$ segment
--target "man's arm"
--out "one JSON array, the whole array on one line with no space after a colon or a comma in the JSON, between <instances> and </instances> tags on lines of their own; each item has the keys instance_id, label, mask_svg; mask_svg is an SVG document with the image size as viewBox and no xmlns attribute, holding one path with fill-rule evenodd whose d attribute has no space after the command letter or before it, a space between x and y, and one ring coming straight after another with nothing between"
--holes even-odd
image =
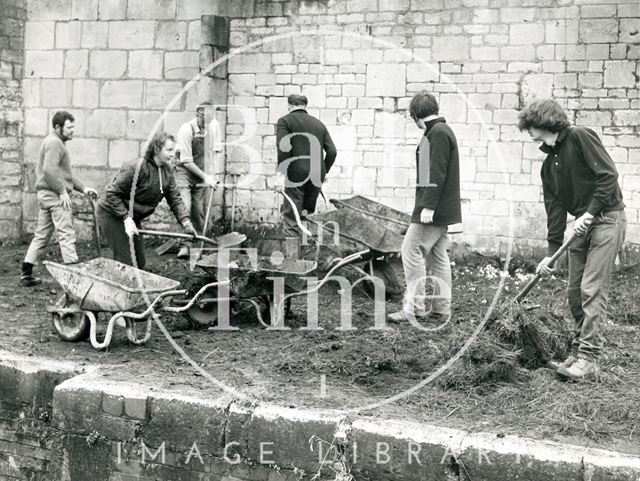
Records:
<instances>
[{"instance_id":1,"label":"man's arm","mask_svg":"<svg viewBox=\"0 0 640 481\"><path fill-rule=\"evenodd\" d=\"M450 142L446 133L441 131L435 131L429 141L429 157L426 159L420 159L420 164L427 160L429 167L429 184L435 184L428 186L422 186L418 185L417 191L416 206L434 211L439 203L442 194L450 160ZM419 175L418 178L421 183L427 181ZM420 172L424 166L419 165Z\"/></svg>"},{"instance_id":2,"label":"man's arm","mask_svg":"<svg viewBox=\"0 0 640 481\"><path fill-rule=\"evenodd\" d=\"M613 161L605 149L597 135L593 130L586 128L577 128L576 133L582 154L582 159L590 170L595 174L594 181L594 190L592 199L587 210L587 212L593 216L597 215L606 207L612 205L612 199L616 190L618 179L618 173Z\"/></svg>"},{"instance_id":3,"label":"man's arm","mask_svg":"<svg viewBox=\"0 0 640 481\"><path fill-rule=\"evenodd\" d=\"M325 158L324 160L326 169L326 173L328 173L335 161L337 154L337 150L327 129L326 128L323 140L323 148L325 152Z\"/></svg>"},{"instance_id":4,"label":"man's arm","mask_svg":"<svg viewBox=\"0 0 640 481\"><path fill-rule=\"evenodd\" d=\"M178 222L184 227L189 219L189 212L181 196L174 176L170 174L168 187L164 191L164 196Z\"/></svg>"},{"instance_id":5,"label":"man's arm","mask_svg":"<svg viewBox=\"0 0 640 481\"><path fill-rule=\"evenodd\" d=\"M63 155L64 155L64 148L59 142L48 140L44 146L44 156L42 170L44 179L49 188L61 195L66 194L66 189L64 181L60 172L59 166Z\"/></svg>"},{"instance_id":6,"label":"man's arm","mask_svg":"<svg viewBox=\"0 0 640 481\"><path fill-rule=\"evenodd\" d=\"M551 188L543 176L543 192L545 209L547 214L547 224L548 256L551 256L559 249L563 242L566 225L567 212L560 202L552 192Z\"/></svg>"},{"instance_id":7,"label":"man's arm","mask_svg":"<svg viewBox=\"0 0 640 481\"><path fill-rule=\"evenodd\" d=\"M292 154L292 150L290 140L289 143L289 151L286 152L281 149L281 143L282 139L289 135L289 128L286 121L283 117L278 120L276 127L276 134L277 156L277 161L278 165L290 158Z\"/></svg>"},{"instance_id":8,"label":"man's arm","mask_svg":"<svg viewBox=\"0 0 640 481\"><path fill-rule=\"evenodd\" d=\"M179 129L176 138L177 149L180 153L180 157L179 162L182 164L190 162L193 163L192 145L193 135L193 130L189 123L184 123Z\"/></svg>"}]
</instances>

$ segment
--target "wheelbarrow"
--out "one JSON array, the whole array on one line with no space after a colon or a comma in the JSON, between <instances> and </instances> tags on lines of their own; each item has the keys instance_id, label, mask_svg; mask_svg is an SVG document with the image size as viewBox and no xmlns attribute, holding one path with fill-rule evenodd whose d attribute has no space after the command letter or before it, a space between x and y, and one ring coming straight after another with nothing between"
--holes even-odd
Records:
<instances>
[{"instance_id":1,"label":"wheelbarrow","mask_svg":"<svg viewBox=\"0 0 640 481\"><path fill-rule=\"evenodd\" d=\"M145 344L150 338L154 312L185 312L208 290L225 282L213 282L204 286L187 302L181 306L171 305L171 297L185 295L188 291L178 288L179 282L106 258L97 258L86 262L70 265L66 265L48 261L42 262L53 277L63 289L64 293L54 306L50 306L47 310L51 313L54 327L60 338L65 341L76 342L89 338L93 347L102 350L110 345L115 325L125 327L129 341L137 345ZM97 340L97 324L100 316L105 316L107 323L106 333L102 341ZM145 323L144 334L138 336L137 323Z\"/></svg>"}]
</instances>

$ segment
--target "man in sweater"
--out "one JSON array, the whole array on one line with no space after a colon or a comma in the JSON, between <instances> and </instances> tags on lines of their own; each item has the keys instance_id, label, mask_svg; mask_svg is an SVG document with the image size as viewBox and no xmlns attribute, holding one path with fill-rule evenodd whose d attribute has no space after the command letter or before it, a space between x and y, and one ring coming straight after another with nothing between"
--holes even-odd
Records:
<instances>
[{"instance_id":1,"label":"man in sweater","mask_svg":"<svg viewBox=\"0 0 640 481\"><path fill-rule=\"evenodd\" d=\"M404 239L401 252L407 288L403 302L403 310L388 315L388 321L397 322L408 320L415 323L417 317L439 321L447 321L451 314L451 269L447 249L449 243L447 235L448 225L461 223L461 212L458 147L456 137L444 118L438 116L439 109L436 99L425 90L414 96L409 107L411 117L424 132L416 151L417 179L415 204L410 224ZM427 279L427 265L435 287L431 310L426 310L425 283Z\"/></svg>"},{"instance_id":2,"label":"man in sweater","mask_svg":"<svg viewBox=\"0 0 640 481\"><path fill-rule=\"evenodd\" d=\"M325 125L319 120L307 113L306 108L308 101L305 96L293 94L288 97L288 114L282 117L277 121L276 132L278 169L285 175L285 184L284 193L293 202L294 206L285 198L282 205L283 225L285 236L297 237L301 234L295 218L294 209L300 214L304 211L312 214L315 210L316 202L321 190L322 183L336 159L337 153L335 146Z\"/></svg>"},{"instance_id":3,"label":"man in sweater","mask_svg":"<svg viewBox=\"0 0 640 481\"><path fill-rule=\"evenodd\" d=\"M539 149L548 155L542 165L541 174L548 229L548 255L538 266L538 272L547 275L554 271L549 259L562 244L566 227L567 213L575 217L573 231L579 236L569 248L569 275L567 293L570 309L575 321L575 334L570 355L558 368L558 375L576 380L597 375L597 362L603 347L603 331L606 318L606 308L608 289L615 259L625 237L626 223L622 193L619 185L616 167L594 131L585 127L571 127L563 108L554 100L537 100L519 112L518 125L521 131L528 131L533 140L544 142Z\"/></svg>"},{"instance_id":4,"label":"man in sweater","mask_svg":"<svg viewBox=\"0 0 640 481\"><path fill-rule=\"evenodd\" d=\"M36 176L36 186L39 211L37 225L34 237L27 251L22 267L21 282L22 286L33 286L41 283L40 279L33 276L33 268L47 244L52 234L56 232L64 263L69 264L79 262L75 247L76 236L73 226L70 193L74 189L88 196L97 196L96 189L84 186L72 172L66 142L73 138L74 128L74 117L66 111L57 111L52 118L53 132L43 140L40 148Z\"/></svg>"},{"instance_id":5,"label":"man in sweater","mask_svg":"<svg viewBox=\"0 0 640 481\"><path fill-rule=\"evenodd\" d=\"M199 234L204 235L205 216L204 205L204 199L208 187L214 189L217 185L213 176L205 173L205 137L207 133L205 126L205 106L211 103L204 102L196 108L196 117L190 121L183 124L177 132L177 150L179 154L179 160L175 173L176 182L183 201L190 212L190 219L194 227ZM189 254L189 242L187 241L182 244L178 254L178 258L187 258ZM212 131L209 135L219 132L214 126L217 120L213 119L209 126ZM214 149L218 150L219 139L214 139Z\"/></svg>"}]
</instances>

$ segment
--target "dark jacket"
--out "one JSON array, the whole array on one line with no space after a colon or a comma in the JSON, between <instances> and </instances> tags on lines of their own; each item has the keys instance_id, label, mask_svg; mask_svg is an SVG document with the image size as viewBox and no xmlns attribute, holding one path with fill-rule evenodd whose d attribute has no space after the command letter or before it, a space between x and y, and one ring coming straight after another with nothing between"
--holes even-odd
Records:
<instances>
[{"instance_id":1,"label":"dark jacket","mask_svg":"<svg viewBox=\"0 0 640 481\"><path fill-rule=\"evenodd\" d=\"M426 123L425 133L416 151L417 177L415 206L411 218L411 223L420 223L420 214L423 208L434 210L433 225L449 225L462 222L461 209L459 157L456 137L444 118L437 118Z\"/></svg>"},{"instance_id":2,"label":"dark jacket","mask_svg":"<svg viewBox=\"0 0 640 481\"><path fill-rule=\"evenodd\" d=\"M134 176L138 170L134 193L133 220L140 221L151 215L164 197L167 201L176 218L181 223L190 217L186 207L181 198L173 173L173 168L169 166L158 167L152 160L141 159L128 162L122 166L110 184L102 194L99 200L99 205L112 214L123 219L128 216Z\"/></svg>"},{"instance_id":3,"label":"dark jacket","mask_svg":"<svg viewBox=\"0 0 640 481\"><path fill-rule=\"evenodd\" d=\"M622 193L617 181L618 175L616 168L597 135L593 130L583 127L570 127L561 131L553 147L543 144L539 149L548 154L542 166L541 173L548 231L549 254L552 255L562 245L566 224L567 212L577 218L587 212L595 216L603 212L624 209Z\"/></svg>"},{"instance_id":4,"label":"dark jacket","mask_svg":"<svg viewBox=\"0 0 640 481\"><path fill-rule=\"evenodd\" d=\"M335 146L326 127L321 121L310 115L305 110L299 109L291 112L278 120L276 128L276 134L278 158L278 166L288 159L294 159L287 166L287 179L294 182L304 181L309 175L311 171L310 157L311 153L311 144L309 139L302 135L294 135L290 137L292 149L287 152L281 150L281 141L286 135L297 133L305 133L315 137L318 141L320 149L319 156L321 181L324 181L326 175L335 161L337 153Z\"/></svg>"}]
</instances>

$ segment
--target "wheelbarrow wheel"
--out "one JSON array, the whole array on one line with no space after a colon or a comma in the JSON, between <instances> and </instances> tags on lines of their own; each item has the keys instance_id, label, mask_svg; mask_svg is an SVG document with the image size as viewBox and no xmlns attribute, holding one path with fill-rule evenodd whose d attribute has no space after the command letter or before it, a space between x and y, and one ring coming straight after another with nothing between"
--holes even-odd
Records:
<instances>
[{"instance_id":1,"label":"wheelbarrow wheel","mask_svg":"<svg viewBox=\"0 0 640 481\"><path fill-rule=\"evenodd\" d=\"M79 342L87 340L90 334L90 323L89 318L86 312L60 314L56 312L52 312L52 319L54 327L60 339L69 342Z\"/></svg>"},{"instance_id":2,"label":"wheelbarrow wheel","mask_svg":"<svg viewBox=\"0 0 640 481\"><path fill-rule=\"evenodd\" d=\"M196 302L185 312L186 316L195 328L201 328L208 327L216 323L218 318L218 306L217 302L211 302L200 304Z\"/></svg>"}]
</instances>

